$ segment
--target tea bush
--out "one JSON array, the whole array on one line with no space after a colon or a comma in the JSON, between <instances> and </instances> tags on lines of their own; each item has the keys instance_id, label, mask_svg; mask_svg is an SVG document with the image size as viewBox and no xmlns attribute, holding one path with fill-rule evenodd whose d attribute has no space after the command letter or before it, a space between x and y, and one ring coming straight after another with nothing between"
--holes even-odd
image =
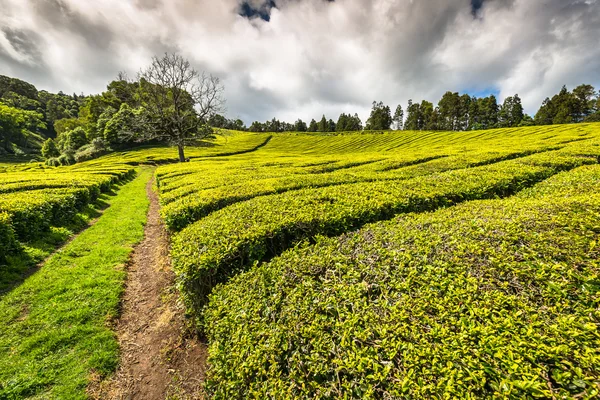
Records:
<instances>
[{"instance_id":1,"label":"tea bush","mask_svg":"<svg viewBox=\"0 0 600 400\"><path fill-rule=\"evenodd\" d=\"M600 166L594 165L560 173L512 198L474 201L434 212L403 215L336 238L320 238L315 245L298 247L215 288L205 312L210 364L207 391L215 398L546 398L592 399L600 397L600 261L600 199L597 189L600 179Z\"/></svg>"},{"instance_id":2,"label":"tea bush","mask_svg":"<svg viewBox=\"0 0 600 400\"><path fill-rule=\"evenodd\" d=\"M465 201L511 195L562 170L566 170L588 163L596 163L595 158L564 155L559 152L541 153L517 160L506 161L490 165L436 174L416 179L348 184L315 189L306 189L277 195L258 197L248 201L227 207L189 226L172 237L172 256L184 299L199 329L203 330L202 309L206 303L206 297L215 285L248 268L253 262L268 259L304 239L311 239L319 235L339 235L366 223L390 218L399 213L420 212L448 206Z\"/></svg>"}]
</instances>

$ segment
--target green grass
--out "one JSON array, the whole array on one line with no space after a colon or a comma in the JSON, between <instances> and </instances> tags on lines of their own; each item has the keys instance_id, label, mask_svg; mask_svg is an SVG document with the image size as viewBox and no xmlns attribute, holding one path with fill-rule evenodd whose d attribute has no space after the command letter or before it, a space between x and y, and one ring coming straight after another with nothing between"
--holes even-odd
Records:
<instances>
[{"instance_id":1,"label":"green grass","mask_svg":"<svg viewBox=\"0 0 600 400\"><path fill-rule=\"evenodd\" d=\"M57 226L51 226L47 232L31 241L18 243L19 249L14 255L7 255L5 265L0 270L0 294L5 292L16 282L23 278L23 274L47 258L59 246L63 244L79 232L88 227L92 220L101 215L101 210L110 205L106 202L116 193L109 194L103 194L93 203L86 206L83 210L67 221L65 221Z\"/></svg>"},{"instance_id":2,"label":"green grass","mask_svg":"<svg viewBox=\"0 0 600 400\"><path fill-rule=\"evenodd\" d=\"M32 397L39 398L73 399L84 398L89 376L92 370L101 375L112 373L118 362L118 344L109 323L116 316L126 274L124 267L134 245L142 239L148 204L144 189L152 174L149 168L142 168L138 177L123 186L115 197L107 199L110 206L96 223L47 260L42 268L0 299L0 398L15 399Z\"/></svg>"}]
</instances>

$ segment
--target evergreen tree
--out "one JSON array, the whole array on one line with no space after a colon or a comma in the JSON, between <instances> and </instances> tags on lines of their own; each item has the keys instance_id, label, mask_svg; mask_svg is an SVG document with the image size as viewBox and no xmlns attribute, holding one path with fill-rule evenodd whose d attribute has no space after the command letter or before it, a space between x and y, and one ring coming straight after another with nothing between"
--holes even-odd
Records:
<instances>
[{"instance_id":1,"label":"evergreen tree","mask_svg":"<svg viewBox=\"0 0 600 400\"><path fill-rule=\"evenodd\" d=\"M249 129L250 132L264 132L265 130L263 124L258 121L254 121L251 125Z\"/></svg>"},{"instance_id":2,"label":"evergreen tree","mask_svg":"<svg viewBox=\"0 0 600 400\"><path fill-rule=\"evenodd\" d=\"M310 132L317 132L318 130L318 125L315 119L311 119L311 121L310 123L307 131Z\"/></svg>"},{"instance_id":3,"label":"evergreen tree","mask_svg":"<svg viewBox=\"0 0 600 400\"><path fill-rule=\"evenodd\" d=\"M324 114L322 117L322 118L318 124L318 131L321 132L328 132L329 130L329 124Z\"/></svg>"},{"instance_id":4,"label":"evergreen tree","mask_svg":"<svg viewBox=\"0 0 600 400\"><path fill-rule=\"evenodd\" d=\"M300 119L299 119L295 122L294 127L294 131L301 132L306 132L307 130L307 126L305 122L304 122Z\"/></svg>"},{"instance_id":5,"label":"evergreen tree","mask_svg":"<svg viewBox=\"0 0 600 400\"><path fill-rule=\"evenodd\" d=\"M505 99L503 104L499 111L498 126L501 127L513 127L518 126L521 122L524 116L521 100L518 95L510 96Z\"/></svg>"},{"instance_id":6,"label":"evergreen tree","mask_svg":"<svg viewBox=\"0 0 600 400\"><path fill-rule=\"evenodd\" d=\"M449 131L458 130L458 125L460 110L460 97L458 93L446 92L438 103L439 113L439 128L442 130L447 130Z\"/></svg>"},{"instance_id":7,"label":"evergreen tree","mask_svg":"<svg viewBox=\"0 0 600 400\"><path fill-rule=\"evenodd\" d=\"M365 130L389 130L393 121L392 120L391 112L390 107L383 104L383 102L375 102L375 100L372 104L372 108L370 116L366 123Z\"/></svg>"},{"instance_id":8,"label":"evergreen tree","mask_svg":"<svg viewBox=\"0 0 600 400\"><path fill-rule=\"evenodd\" d=\"M591 85L587 84L583 84L573 89L573 95L575 96L576 104L576 112L575 119L577 123L582 121L591 114L595 112L595 108L597 100L595 97L596 93L595 88Z\"/></svg>"},{"instance_id":9,"label":"evergreen tree","mask_svg":"<svg viewBox=\"0 0 600 400\"><path fill-rule=\"evenodd\" d=\"M438 129L437 125L437 121L439 113L438 112L434 112L434 108L432 103L423 99L420 106L420 115L418 129L421 130L436 130Z\"/></svg>"},{"instance_id":10,"label":"evergreen tree","mask_svg":"<svg viewBox=\"0 0 600 400\"><path fill-rule=\"evenodd\" d=\"M472 123L471 121L472 117L471 110L471 103L473 102L473 98L467 94L463 94L459 100L459 108L457 120L456 130L462 131L469 130Z\"/></svg>"},{"instance_id":11,"label":"evergreen tree","mask_svg":"<svg viewBox=\"0 0 600 400\"><path fill-rule=\"evenodd\" d=\"M336 130L336 123L331 119L329 119L328 122L328 132L335 132Z\"/></svg>"},{"instance_id":12,"label":"evergreen tree","mask_svg":"<svg viewBox=\"0 0 600 400\"><path fill-rule=\"evenodd\" d=\"M420 105L417 103L413 103L412 98L408 102L407 113L407 117L404 126L404 130L419 130L419 120L421 119L420 112Z\"/></svg>"},{"instance_id":13,"label":"evergreen tree","mask_svg":"<svg viewBox=\"0 0 600 400\"><path fill-rule=\"evenodd\" d=\"M347 131L350 129L347 129L348 121L348 117L345 113L341 113L339 117L336 126L336 131L341 132Z\"/></svg>"},{"instance_id":14,"label":"evergreen tree","mask_svg":"<svg viewBox=\"0 0 600 400\"><path fill-rule=\"evenodd\" d=\"M393 121L395 125L395 129L398 130L402 130L404 119L404 113L403 109L401 105L397 105L393 118Z\"/></svg>"},{"instance_id":15,"label":"evergreen tree","mask_svg":"<svg viewBox=\"0 0 600 400\"><path fill-rule=\"evenodd\" d=\"M540 108L534 117L534 121L536 125L548 125L552 124L554 113L554 106L551 100L547 97L543 102Z\"/></svg>"}]
</instances>

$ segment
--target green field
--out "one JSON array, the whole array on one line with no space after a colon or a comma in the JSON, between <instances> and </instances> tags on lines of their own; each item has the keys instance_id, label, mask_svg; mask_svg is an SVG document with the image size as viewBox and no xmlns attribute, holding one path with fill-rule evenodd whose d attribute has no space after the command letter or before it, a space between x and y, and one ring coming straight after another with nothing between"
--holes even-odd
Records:
<instances>
[{"instance_id":1,"label":"green field","mask_svg":"<svg viewBox=\"0 0 600 400\"><path fill-rule=\"evenodd\" d=\"M67 167L50 167L35 163L0 163L0 398L84 398L91 375L111 376L119 362L118 345L107 321L116 316L126 275L120 267L141 237L147 203L144 187L153 165L164 221L171 234L171 258L191 329L209 342L207 396L221 399L246 398L598 398L600 387L600 124L578 124L457 132L409 132L319 134L223 132L212 145L186 149L190 163L176 163L176 148L147 147L116 153ZM40 269L30 269L96 217L99 221L47 259Z\"/></svg>"}]
</instances>

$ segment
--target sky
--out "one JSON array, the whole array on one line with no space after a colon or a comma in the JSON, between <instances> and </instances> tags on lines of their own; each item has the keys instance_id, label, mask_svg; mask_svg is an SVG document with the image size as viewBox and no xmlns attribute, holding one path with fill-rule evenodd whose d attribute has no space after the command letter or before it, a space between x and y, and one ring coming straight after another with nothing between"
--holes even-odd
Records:
<instances>
[{"instance_id":1,"label":"sky","mask_svg":"<svg viewBox=\"0 0 600 400\"><path fill-rule=\"evenodd\" d=\"M102 92L121 70L133 76L155 56L175 51L189 59L196 68L220 77L225 87L226 115L230 118L240 118L248 124L273 118L288 121L318 119L323 115L336 120L340 113L358 113L365 122L373 100L382 101L393 109L400 103L405 108L409 99L437 102L446 91L483 95L493 92L501 99L519 93L527 113L534 114L545 97L556 94L565 83L570 89L584 82L600 87L600 0L94 0L0 0L0 73L29 81L41 89L57 92L94 94Z\"/></svg>"}]
</instances>

